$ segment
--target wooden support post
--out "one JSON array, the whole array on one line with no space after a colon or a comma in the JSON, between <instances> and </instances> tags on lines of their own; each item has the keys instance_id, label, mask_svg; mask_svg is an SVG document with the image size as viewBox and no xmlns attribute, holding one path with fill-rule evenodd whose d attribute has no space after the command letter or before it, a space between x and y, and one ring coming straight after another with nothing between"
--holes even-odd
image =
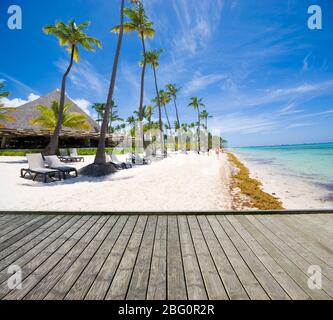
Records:
<instances>
[{"instance_id":1,"label":"wooden support post","mask_svg":"<svg viewBox=\"0 0 333 320\"><path fill-rule=\"evenodd\" d=\"M1 149L4 149L6 145L6 136L3 136L1 140Z\"/></svg>"}]
</instances>

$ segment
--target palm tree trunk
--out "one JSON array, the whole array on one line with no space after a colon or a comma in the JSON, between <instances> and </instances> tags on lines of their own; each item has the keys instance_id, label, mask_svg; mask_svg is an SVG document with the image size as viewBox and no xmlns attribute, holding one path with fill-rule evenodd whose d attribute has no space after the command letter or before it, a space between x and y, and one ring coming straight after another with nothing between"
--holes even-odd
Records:
<instances>
[{"instance_id":1,"label":"palm tree trunk","mask_svg":"<svg viewBox=\"0 0 333 320\"><path fill-rule=\"evenodd\" d=\"M179 116L178 109L176 101L176 98L175 97L173 98L175 107L177 120L178 124L178 150L180 146L181 151L182 149L182 143L180 135L180 129L181 131L180 122Z\"/></svg>"},{"instance_id":2,"label":"palm tree trunk","mask_svg":"<svg viewBox=\"0 0 333 320\"><path fill-rule=\"evenodd\" d=\"M124 22L124 12L125 0L121 0L120 23L120 29L117 46L114 60L112 73L109 90L107 101L105 108L102 126L101 129L99 142L94 164L106 164L105 149L105 143L106 135L108 127L110 114L110 110L112 105L113 96L115 85L117 72L120 53L121 49L124 30L123 26Z\"/></svg>"},{"instance_id":3,"label":"palm tree trunk","mask_svg":"<svg viewBox=\"0 0 333 320\"><path fill-rule=\"evenodd\" d=\"M167 120L169 126L169 130L171 130L171 125L168 115L167 110L165 105L164 104L164 108Z\"/></svg>"},{"instance_id":4,"label":"palm tree trunk","mask_svg":"<svg viewBox=\"0 0 333 320\"><path fill-rule=\"evenodd\" d=\"M200 128L201 124L200 117L200 109L199 107L197 108L198 114L198 128L197 132L198 138L198 152L199 154L201 150L200 139Z\"/></svg>"},{"instance_id":5,"label":"palm tree trunk","mask_svg":"<svg viewBox=\"0 0 333 320\"><path fill-rule=\"evenodd\" d=\"M159 120L160 136L161 142L160 140L162 152L165 151L164 140L164 131L162 119L162 115L161 108L159 92L158 87L157 80L156 69L154 65L153 64L153 69L155 84L155 88L157 97L157 101L159 116Z\"/></svg>"},{"instance_id":6,"label":"palm tree trunk","mask_svg":"<svg viewBox=\"0 0 333 320\"><path fill-rule=\"evenodd\" d=\"M47 147L46 148L44 153L47 155L55 155L58 148L59 141L59 137L61 132L63 119L63 114L65 102L66 80L69 73L73 65L75 48L75 45L72 45L70 63L62 79L61 92L60 96L59 109L57 124L53 134Z\"/></svg>"},{"instance_id":7,"label":"palm tree trunk","mask_svg":"<svg viewBox=\"0 0 333 320\"><path fill-rule=\"evenodd\" d=\"M145 142L144 139L143 120L143 110L144 96L145 74L147 62L146 55L146 48L145 44L144 35L145 34L141 33L141 39L143 51L143 55L144 59L143 60L143 64L141 78L140 98L139 112L140 128L140 134L142 134L142 139L143 147Z\"/></svg>"},{"instance_id":8,"label":"palm tree trunk","mask_svg":"<svg viewBox=\"0 0 333 320\"><path fill-rule=\"evenodd\" d=\"M174 102L176 113L177 120L178 124L179 129L180 127L180 121L178 109L175 97L174 100Z\"/></svg>"}]
</instances>

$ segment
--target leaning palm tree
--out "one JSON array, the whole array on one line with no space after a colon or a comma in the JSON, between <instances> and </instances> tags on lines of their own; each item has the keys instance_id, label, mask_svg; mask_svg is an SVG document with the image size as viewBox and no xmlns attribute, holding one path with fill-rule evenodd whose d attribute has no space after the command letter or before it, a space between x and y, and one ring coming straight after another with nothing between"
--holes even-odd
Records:
<instances>
[{"instance_id":1,"label":"leaning palm tree","mask_svg":"<svg viewBox=\"0 0 333 320\"><path fill-rule=\"evenodd\" d=\"M30 123L35 126L40 126L44 128L50 130L55 130L59 116L60 111L61 112L58 101L53 101L50 109L48 106L42 105L36 106L40 113L38 117L34 119L30 120ZM64 107L62 113L63 113L62 120L62 127L74 129L89 130L91 129L91 125L89 124L85 115L81 113L75 112L70 112L71 104L67 103Z\"/></svg>"},{"instance_id":2,"label":"leaning palm tree","mask_svg":"<svg viewBox=\"0 0 333 320\"><path fill-rule=\"evenodd\" d=\"M198 125L197 129L198 147L198 153L200 153L200 128L201 124L200 111L200 107L205 107L204 103L201 101L203 101L202 97L200 100L198 97L192 97L191 100L190 104L188 106L193 108L197 110L198 116Z\"/></svg>"},{"instance_id":3,"label":"leaning palm tree","mask_svg":"<svg viewBox=\"0 0 333 320\"><path fill-rule=\"evenodd\" d=\"M205 122L204 127L207 131L208 127L208 119L212 118L212 117L208 112L207 110L203 110L200 114L200 118L204 120Z\"/></svg>"},{"instance_id":4,"label":"leaning palm tree","mask_svg":"<svg viewBox=\"0 0 333 320\"><path fill-rule=\"evenodd\" d=\"M106 163L105 148L105 144L110 114L110 112L112 105L114 91L116 80L117 73L119 60L122 44L124 29L125 2L126 0L121 0L120 11L120 25L116 27L117 33L119 33L115 55L113 65L111 78L105 110L101 129L100 133L100 137L95 159L92 170L89 169L81 171L89 175L104 175L112 172L114 170ZM95 172L96 166L100 166L103 170L97 170L100 172ZM131 0L132 3L138 4L139 0ZM113 28L112 31L116 31Z\"/></svg>"},{"instance_id":5,"label":"leaning palm tree","mask_svg":"<svg viewBox=\"0 0 333 320\"><path fill-rule=\"evenodd\" d=\"M157 100L156 99L159 115L159 128L161 132L160 139L161 137L161 148L164 149L164 140L162 116L160 99L159 94L159 92L157 80L157 75L156 70L159 66L159 60L160 56L163 51L161 48L160 50L147 51L146 56L146 60L147 64L151 65L153 71L156 94ZM143 62L140 63L143 64Z\"/></svg>"},{"instance_id":6,"label":"leaning palm tree","mask_svg":"<svg viewBox=\"0 0 333 320\"><path fill-rule=\"evenodd\" d=\"M143 60L141 77L140 96L139 113L141 116L140 121L143 121L142 115L142 111L144 100L144 89L145 73L147 61L146 56L146 48L145 39L148 37L153 38L155 34L155 30L153 28L153 23L148 20L143 4L139 1L136 6L132 9L128 8L124 9L124 13L129 19L129 21L124 23L123 25L117 26L112 29L115 32L119 32L122 27L125 32L137 32L141 40L143 52ZM142 137L144 134L142 131Z\"/></svg>"},{"instance_id":7,"label":"leaning palm tree","mask_svg":"<svg viewBox=\"0 0 333 320\"><path fill-rule=\"evenodd\" d=\"M71 20L67 25L63 22L58 22L54 25L45 26L43 30L47 34L51 34L58 38L61 46L66 46L67 50L70 54L70 62L68 67L63 76L62 80L60 97L59 106L59 110L57 122L53 135L51 137L49 144L46 148L45 153L51 155L55 154L58 147L60 133L62 128L63 118L63 114L65 103L66 80L72 68L74 61L79 63L79 46L80 46L89 51L94 51L96 46L97 47L101 48L101 44L99 40L88 36L83 32L89 26L90 22L84 22L78 25L75 22L75 20Z\"/></svg>"},{"instance_id":8,"label":"leaning palm tree","mask_svg":"<svg viewBox=\"0 0 333 320\"><path fill-rule=\"evenodd\" d=\"M4 107L4 106L1 102L2 98L4 98L9 96L9 92L5 91L1 92L0 93L0 121L8 121L12 122L16 121L16 119L8 114L8 112L11 112L16 111L16 108L12 108ZM1 81L0 83L0 89L1 91L4 87L4 85ZM4 127L1 123L0 125L0 129Z\"/></svg>"},{"instance_id":9,"label":"leaning palm tree","mask_svg":"<svg viewBox=\"0 0 333 320\"><path fill-rule=\"evenodd\" d=\"M177 88L175 84L168 84L167 86L166 84L167 93L172 99L174 103L176 114L176 116L178 124L178 128L180 128L181 125L179 115L177 104L177 95L180 90L180 88Z\"/></svg>"}]
</instances>

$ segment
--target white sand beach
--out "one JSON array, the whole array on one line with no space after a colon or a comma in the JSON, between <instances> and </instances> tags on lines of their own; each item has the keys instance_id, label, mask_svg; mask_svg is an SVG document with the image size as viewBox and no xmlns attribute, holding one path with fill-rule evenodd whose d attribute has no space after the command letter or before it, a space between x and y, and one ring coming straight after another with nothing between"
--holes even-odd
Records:
<instances>
[{"instance_id":1,"label":"white sand beach","mask_svg":"<svg viewBox=\"0 0 333 320\"><path fill-rule=\"evenodd\" d=\"M333 199L328 199L329 193L324 191L323 189L300 178L286 173L284 174L278 171L269 165L252 163L248 161L241 155L237 154L237 156L246 166L250 171L251 177L261 181L263 186L263 191L264 191L277 197L282 201L284 208L291 210L295 210L304 209L308 210L313 209L333 209Z\"/></svg>"},{"instance_id":2,"label":"white sand beach","mask_svg":"<svg viewBox=\"0 0 333 320\"><path fill-rule=\"evenodd\" d=\"M20 169L28 167L24 157L0 157L0 171L1 175L0 186L1 191L0 204L1 210L55 211L173 211L230 210L232 206L232 198L229 191L230 175L230 165L225 154L218 159L214 156L191 154L187 155L175 154L162 161L157 161L147 166L138 166L129 170L123 170L105 178L93 178L81 177L60 182L45 184L19 178ZM93 161L93 157L85 157L85 163L72 165L79 168Z\"/></svg>"}]
</instances>

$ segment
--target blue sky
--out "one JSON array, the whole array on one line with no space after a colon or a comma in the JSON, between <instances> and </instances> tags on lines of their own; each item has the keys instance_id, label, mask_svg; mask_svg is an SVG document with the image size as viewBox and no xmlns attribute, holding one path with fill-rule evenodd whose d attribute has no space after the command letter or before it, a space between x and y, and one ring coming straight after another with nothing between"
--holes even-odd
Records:
<instances>
[{"instance_id":1,"label":"blue sky","mask_svg":"<svg viewBox=\"0 0 333 320\"><path fill-rule=\"evenodd\" d=\"M158 75L160 87L171 82L183 87L178 101L181 112L181 121L195 122L195 113L187 107L189 98L194 95L204 98L207 109L214 117L210 122L210 128L220 129L231 146L263 145L333 141L333 2L329 0L158 0L144 0L149 18L155 23L156 35L152 41L148 41L148 48L164 48ZM81 62L74 67L67 86L68 95L86 109L91 102L105 102L117 37L110 32L111 27L118 24L119 1L99 0L34 0L16 0L15 4L21 5L23 13L23 31L10 31L7 27L7 9L13 2L9 0L1 0L0 5L0 32L2 43L0 54L0 79L4 79L11 94L8 104L15 105L60 88L60 80L69 58L65 50L59 46L56 39L42 33L42 26L52 24L57 20L67 21L73 17L79 22L89 20L93 22L86 33L101 40L104 48L93 53L81 51ZM121 116L126 117L138 108L139 98L141 48L139 38L132 33L124 37L115 96ZM311 30L307 28L308 7L313 4L321 5L323 15L323 30ZM145 103L149 104L154 95L152 72L149 68L146 76ZM175 118L173 106L169 105L170 117Z\"/></svg>"}]
</instances>

